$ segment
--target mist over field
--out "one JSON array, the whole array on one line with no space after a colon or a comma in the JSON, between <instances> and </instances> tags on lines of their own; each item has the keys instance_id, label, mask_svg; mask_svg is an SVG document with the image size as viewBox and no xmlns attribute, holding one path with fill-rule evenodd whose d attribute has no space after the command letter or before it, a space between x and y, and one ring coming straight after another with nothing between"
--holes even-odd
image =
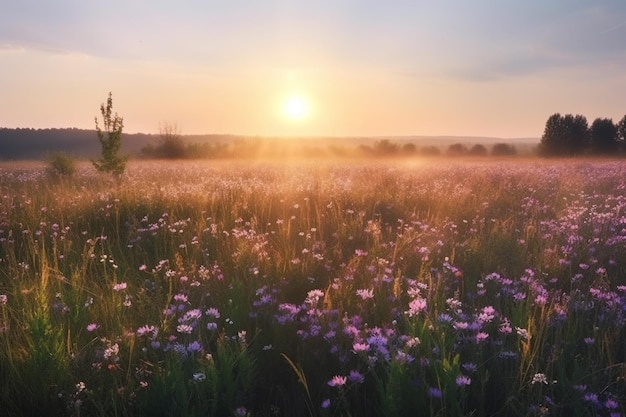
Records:
<instances>
[{"instance_id":1,"label":"mist over field","mask_svg":"<svg viewBox=\"0 0 626 417\"><path fill-rule=\"evenodd\" d=\"M371 147L377 142L384 140L397 144L400 148L408 144L414 145L417 151L424 148L435 148L444 154L449 146L458 143L464 144L468 149L475 145L483 145L488 149L495 144L504 143L513 146L519 154L525 155L534 153L539 142L539 138L506 138L451 136L417 136L347 137L260 137L229 134L186 135L181 133L179 137L184 144L200 147L215 147L232 149L235 144L263 142L268 142L272 148L279 152L281 148L299 148L299 156L307 156L315 157L321 154L330 155L334 153L354 154L361 147ZM62 152L77 158L92 158L100 152L95 130L81 129L14 129L0 128L0 160L42 159L51 154ZM158 145L161 140L160 134L123 133L122 151L136 157L146 156L141 153L146 147ZM237 157L236 152L232 156Z\"/></svg>"}]
</instances>

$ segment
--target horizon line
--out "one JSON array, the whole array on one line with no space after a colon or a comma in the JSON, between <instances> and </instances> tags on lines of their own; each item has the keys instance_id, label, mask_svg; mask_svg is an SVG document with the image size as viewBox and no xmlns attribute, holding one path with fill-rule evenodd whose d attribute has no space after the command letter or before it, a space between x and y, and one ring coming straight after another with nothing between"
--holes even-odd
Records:
<instances>
[{"instance_id":1,"label":"horizon line","mask_svg":"<svg viewBox=\"0 0 626 417\"><path fill-rule=\"evenodd\" d=\"M377 134L373 135L359 134L341 135L319 134L307 134L297 135L281 134L277 135L273 134L251 134L229 133L214 133L181 133L178 135L182 137L189 136L225 136L254 138L277 139L315 139L324 138L335 139L339 138L354 139L387 139L391 138L400 139L423 138L454 138L477 139L492 139L515 140L540 140L541 136L511 136L507 137L501 136L479 135L443 134ZM27 130L71 130L96 131L96 128L62 127L12 127L0 126L0 129ZM123 134L136 135L148 135L159 136L161 133L150 133L139 131L135 131L131 132L123 131Z\"/></svg>"}]
</instances>

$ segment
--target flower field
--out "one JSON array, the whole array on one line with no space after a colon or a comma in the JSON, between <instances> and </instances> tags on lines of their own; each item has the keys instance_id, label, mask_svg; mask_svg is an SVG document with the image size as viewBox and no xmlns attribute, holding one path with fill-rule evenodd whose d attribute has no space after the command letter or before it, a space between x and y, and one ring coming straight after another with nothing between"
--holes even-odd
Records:
<instances>
[{"instance_id":1,"label":"flower field","mask_svg":"<svg viewBox=\"0 0 626 417\"><path fill-rule=\"evenodd\" d=\"M124 181L114 183L85 163L72 178L50 178L44 165L0 165L0 408L2 415L101 416L625 416L626 410L626 165L621 162L575 160L441 161L401 162L300 162L288 163L130 162Z\"/></svg>"}]
</instances>

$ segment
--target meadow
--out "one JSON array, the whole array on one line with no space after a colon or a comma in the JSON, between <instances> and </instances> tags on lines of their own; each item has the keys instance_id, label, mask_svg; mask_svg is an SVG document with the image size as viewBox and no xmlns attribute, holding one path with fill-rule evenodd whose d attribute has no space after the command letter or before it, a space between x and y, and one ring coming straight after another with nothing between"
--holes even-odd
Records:
<instances>
[{"instance_id":1,"label":"meadow","mask_svg":"<svg viewBox=\"0 0 626 417\"><path fill-rule=\"evenodd\" d=\"M485 416L625 416L626 401L626 164L608 160L504 160L446 161L441 159L381 161L207 162L131 162L120 184L98 173L87 162L70 178L52 178L42 164L0 164L0 411L7 416Z\"/></svg>"}]
</instances>

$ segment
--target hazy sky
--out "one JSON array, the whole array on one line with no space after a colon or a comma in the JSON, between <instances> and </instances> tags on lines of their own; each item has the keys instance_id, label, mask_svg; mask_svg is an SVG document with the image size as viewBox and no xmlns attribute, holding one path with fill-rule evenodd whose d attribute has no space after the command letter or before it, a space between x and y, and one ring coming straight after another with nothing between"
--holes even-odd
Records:
<instances>
[{"instance_id":1,"label":"hazy sky","mask_svg":"<svg viewBox=\"0 0 626 417\"><path fill-rule=\"evenodd\" d=\"M0 127L67 127L94 128L94 118L111 90L115 110L125 119L125 132L157 133L161 123L176 123L183 133L225 133L253 135L461 135L509 137L540 137L547 119L553 112L583 114L591 122L597 117L622 118L626 113L626 5L625 0L491 0L417 0L407 1L351 0L262 1L160 0L19 0L0 4ZM293 121L283 113L284 102L298 95L308 108L308 117Z\"/></svg>"}]
</instances>

